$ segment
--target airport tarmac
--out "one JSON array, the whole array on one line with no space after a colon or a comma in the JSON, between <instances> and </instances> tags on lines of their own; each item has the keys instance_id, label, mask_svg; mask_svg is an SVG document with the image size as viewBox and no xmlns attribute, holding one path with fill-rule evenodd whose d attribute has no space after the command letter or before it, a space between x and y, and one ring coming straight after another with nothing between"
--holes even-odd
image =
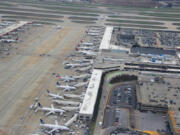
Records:
<instances>
[{"instance_id":1,"label":"airport tarmac","mask_svg":"<svg viewBox=\"0 0 180 135\"><path fill-rule=\"evenodd\" d=\"M40 34L39 36L38 33L32 33L32 35L28 35L28 39L22 42L27 45L19 49L17 53L14 54L10 57L0 62L1 67L0 68L0 86L1 84L0 93L1 91L0 100L0 115L1 119L0 124L0 134L7 134L16 135L32 133L35 127L39 126L39 116L33 117L31 116L33 115L31 111L29 111L29 107L32 103L35 97L41 95L42 89L52 89L52 72L55 71L64 72L62 64L63 60L68 53L68 52L72 51L73 46L81 39L85 28L81 27L74 26L68 27L64 26L60 30L53 26ZM35 36L37 38L30 39L31 36Z\"/></svg>"}]
</instances>

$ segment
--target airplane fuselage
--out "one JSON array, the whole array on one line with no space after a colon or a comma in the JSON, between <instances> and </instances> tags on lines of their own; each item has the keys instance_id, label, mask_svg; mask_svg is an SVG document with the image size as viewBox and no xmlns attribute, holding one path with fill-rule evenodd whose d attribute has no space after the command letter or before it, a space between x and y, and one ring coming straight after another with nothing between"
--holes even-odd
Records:
<instances>
[{"instance_id":1,"label":"airplane fuselage","mask_svg":"<svg viewBox=\"0 0 180 135\"><path fill-rule=\"evenodd\" d=\"M56 125L50 124L40 124L41 127L51 129L56 129L56 131L59 130L69 130L69 128L65 126Z\"/></svg>"}]
</instances>

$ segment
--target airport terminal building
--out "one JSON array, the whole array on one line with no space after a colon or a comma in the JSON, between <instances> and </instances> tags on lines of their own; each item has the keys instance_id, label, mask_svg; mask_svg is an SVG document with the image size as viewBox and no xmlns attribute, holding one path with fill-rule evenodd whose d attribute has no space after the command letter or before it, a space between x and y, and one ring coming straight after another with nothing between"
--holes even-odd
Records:
<instances>
[{"instance_id":1,"label":"airport terminal building","mask_svg":"<svg viewBox=\"0 0 180 135\"><path fill-rule=\"evenodd\" d=\"M98 93L100 85L101 79L103 72L103 70L95 69L93 69L93 70L89 84L87 89L86 92L82 105L80 109L79 115L80 113L80 119L83 120L87 121L91 120L93 116L96 103Z\"/></svg>"}]
</instances>

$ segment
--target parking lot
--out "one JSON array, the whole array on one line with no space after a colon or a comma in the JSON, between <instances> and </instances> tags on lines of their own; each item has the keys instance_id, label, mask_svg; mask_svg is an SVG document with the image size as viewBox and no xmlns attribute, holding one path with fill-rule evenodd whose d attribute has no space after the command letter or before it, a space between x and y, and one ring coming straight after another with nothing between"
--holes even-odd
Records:
<instances>
[{"instance_id":1,"label":"parking lot","mask_svg":"<svg viewBox=\"0 0 180 135\"><path fill-rule=\"evenodd\" d=\"M167 132L168 132L169 128L168 130L166 126L166 121L167 119L165 114L158 113L146 112L141 112L137 111L135 115L136 115L136 119L138 119L138 124L137 122L138 128L138 129L143 131L145 130L152 131Z\"/></svg>"},{"instance_id":2,"label":"parking lot","mask_svg":"<svg viewBox=\"0 0 180 135\"><path fill-rule=\"evenodd\" d=\"M137 29L121 28L116 28L114 30L112 38L111 43L115 45L127 47L129 48L135 45L138 45L143 47L147 47L168 48L172 48L178 46L180 41L180 34L179 32L167 31L157 31L141 29Z\"/></svg>"},{"instance_id":3,"label":"parking lot","mask_svg":"<svg viewBox=\"0 0 180 135\"><path fill-rule=\"evenodd\" d=\"M110 101L109 105L119 107L125 107L130 108L128 107L136 108L136 86L134 85L121 85L117 87L112 91L112 93L111 97L109 101Z\"/></svg>"},{"instance_id":4,"label":"parking lot","mask_svg":"<svg viewBox=\"0 0 180 135\"><path fill-rule=\"evenodd\" d=\"M107 106L105 113L104 123L103 127L107 128L108 127L114 126L118 126L127 128L129 123L128 124L129 114L129 109L135 109L136 107L136 85L134 84L123 84L113 89L112 94L110 97L109 102L109 103Z\"/></svg>"}]
</instances>

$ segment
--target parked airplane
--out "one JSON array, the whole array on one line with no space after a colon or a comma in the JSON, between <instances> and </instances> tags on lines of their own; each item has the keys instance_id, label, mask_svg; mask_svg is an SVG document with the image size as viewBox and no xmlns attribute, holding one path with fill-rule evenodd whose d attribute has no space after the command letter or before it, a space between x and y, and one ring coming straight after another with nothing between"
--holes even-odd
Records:
<instances>
[{"instance_id":1,"label":"parked airplane","mask_svg":"<svg viewBox=\"0 0 180 135\"><path fill-rule=\"evenodd\" d=\"M9 43L14 43L18 42L18 38L15 39L17 40L11 39L0 39L0 42Z\"/></svg>"},{"instance_id":2,"label":"parked airplane","mask_svg":"<svg viewBox=\"0 0 180 135\"><path fill-rule=\"evenodd\" d=\"M77 88L85 86L87 86L89 82L79 82L81 83L77 83L73 85L73 86Z\"/></svg>"},{"instance_id":3,"label":"parked airplane","mask_svg":"<svg viewBox=\"0 0 180 135\"><path fill-rule=\"evenodd\" d=\"M95 45L91 42L83 42L82 45L88 46L92 46Z\"/></svg>"},{"instance_id":4,"label":"parked airplane","mask_svg":"<svg viewBox=\"0 0 180 135\"><path fill-rule=\"evenodd\" d=\"M79 102L71 101L57 100L53 100L54 103L61 105L68 105L77 106L81 103Z\"/></svg>"},{"instance_id":5,"label":"parked airplane","mask_svg":"<svg viewBox=\"0 0 180 135\"><path fill-rule=\"evenodd\" d=\"M0 38L6 40L4 39L8 39L12 38L12 36L8 34L1 36Z\"/></svg>"},{"instance_id":6,"label":"parked airplane","mask_svg":"<svg viewBox=\"0 0 180 135\"><path fill-rule=\"evenodd\" d=\"M89 33L99 33L103 31L99 30L92 30L92 29L87 32Z\"/></svg>"},{"instance_id":7,"label":"parked airplane","mask_svg":"<svg viewBox=\"0 0 180 135\"><path fill-rule=\"evenodd\" d=\"M96 33L90 32L92 33L88 33L88 35L93 36L99 36L100 34L101 33Z\"/></svg>"},{"instance_id":8,"label":"parked airplane","mask_svg":"<svg viewBox=\"0 0 180 135\"><path fill-rule=\"evenodd\" d=\"M79 51L77 52L84 54L82 55L91 56L97 56L97 52L89 51Z\"/></svg>"},{"instance_id":9,"label":"parked airplane","mask_svg":"<svg viewBox=\"0 0 180 135\"><path fill-rule=\"evenodd\" d=\"M80 107L76 106L78 107L70 106L67 106L60 108L66 111L76 111L80 109Z\"/></svg>"},{"instance_id":10,"label":"parked airplane","mask_svg":"<svg viewBox=\"0 0 180 135\"><path fill-rule=\"evenodd\" d=\"M76 64L70 63L66 63L65 66L68 67L74 68L79 67L83 67L91 65L91 63L82 63L78 64L74 63Z\"/></svg>"},{"instance_id":11,"label":"parked airplane","mask_svg":"<svg viewBox=\"0 0 180 135\"><path fill-rule=\"evenodd\" d=\"M52 97L52 99L64 99L64 97L59 95L60 94L54 94L49 92L51 91L47 90L48 96Z\"/></svg>"},{"instance_id":12,"label":"parked airplane","mask_svg":"<svg viewBox=\"0 0 180 135\"><path fill-rule=\"evenodd\" d=\"M12 35L17 35L19 33L17 32L10 32L7 34Z\"/></svg>"},{"instance_id":13,"label":"parked airplane","mask_svg":"<svg viewBox=\"0 0 180 135\"><path fill-rule=\"evenodd\" d=\"M58 87L56 88L61 88L65 90L63 91L76 90L76 87L67 85L68 84L64 85L61 85L57 80L56 86Z\"/></svg>"},{"instance_id":14,"label":"parked airplane","mask_svg":"<svg viewBox=\"0 0 180 135\"><path fill-rule=\"evenodd\" d=\"M42 24L41 24L40 24L35 23L31 25L35 26L42 26Z\"/></svg>"},{"instance_id":15,"label":"parked airplane","mask_svg":"<svg viewBox=\"0 0 180 135\"><path fill-rule=\"evenodd\" d=\"M24 32L25 29L23 28L17 28L19 29L15 29L20 32Z\"/></svg>"},{"instance_id":16,"label":"parked airplane","mask_svg":"<svg viewBox=\"0 0 180 135\"><path fill-rule=\"evenodd\" d=\"M94 50L96 48L92 47L78 47L78 49L83 50Z\"/></svg>"},{"instance_id":17,"label":"parked airplane","mask_svg":"<svg viewBox=\"0 0 180 135\"><path fill-rule=\"evenodd\" d=\"M63 125L67 126L71 126L73 122L75 122L77 120L78 116L78 114L74 114L74 116Z\"/></svg>"},{"instance_id":18,"label":"parked airplane","mask_svg":"<svg viewBox=\"0 0 180 135\"><path fill-rule=\"evenodd\" d=\"M103 30L103 28L98 27L94 27L89 30Z\"/></svg>"},{"instance_id":19,"label":"parked airplane","mask_svg":"<svg viewBox=\"0 0 180 135\"><path fill-rule=\"evenodd\" d=\"M87 66L89 67L79 68L81 69L76 69L76 71L80 72L84 72L89 70L93 67L91 66Z\"/></svg>"},{"instance_id":20,"label":"parked airplane","mask_svg":"<svg viewBox=\"0 0 180 135\"><path fill-rule=\"evenodd\" d=\"M65 82L75 81L75 78L73 76L69 76L67 75L63 76L57 75L58 79L61 79Z\"/></svg>"},{"instance_id":21,"label":"parked airplane","mask_svg":"<svg viewBox=\"0 0 180 135\"><path fill-rule=\"evenodd\" d=\"M56 26L56 29L61 29L61 26L57 25L59 26Z\"/></svg>"},{"instance_id":22,"label":"parked airplane","mask_svg":"<svg viewBox=\"0 0 180 135\"><path fill-rule=\"evenodd\" d=\"M72 98L82 100L83 98L83 96L81 95L69 94L64 94L64 97L67 98Z\"/></svg>"},{"instance_id":23,"label":"parked airplane","mask_svg":"<svg viewBox=\"0 0 180 135\"><path fill-rule=\"evenodd\" d=\"M52 107L44 107L38 102L39 109L38 107L36 111L37 112L39 110L47 112L45 115L47 116L51 114L59 113L61 116L65 111L66 110L55 108L54 107L52 103L51 106Z\"/></svg>"},{"instance_id":24,"label":"parked airplane","mask_svg":"<svg viewBox=\"0 0 180 135\"><path fill-rule=\"evenodd\" d=\"M88 74L81 74L83 75L75 76L69 76L67 75L63 76L57 75L58 78L64 80L62 81L67 82L76 81L78 79L82 79L80 78L85 79L87 79L92 75Z\"/></svg>"},{"instance_id":25,"label":"parked airplane","mask_svg":"<svg viewBox=\"0 0 180 135\"><path fill-rule=\"evenodd\" d=\"M82 79L86 78L90 78L91 76L91 74L82 74L78 76L76 76L73 78L79 79L84 78Z\"/></svg>"},{"instance_id":26,"label":"parked airplane","mask_svg":"<svg viewBox=\"0 0 180 135\"><path fill-rule=\"evenodd\" d=\"M125 60L123 59L116 59L108 57L106 57L102 59L104 59L104 60L108 61L121 62Z\"/></svg>"},{"instance_id":27,"label":"parked airplane","mask_svg":"<svg viewBox=\"0 0 180 135\"><path fill-rule=\"evenodd\" d=\"M56 119L55 124L45 124L45 123L41 118L40 121L40 127L45 129L49 131L46 132L50 135L52 135L56 132L65 131L70 130L67 126L63 126L58 124L57 120Z\"/></svg>"},{"instance_id":28,"label":"parked airplane","mask_svg":"<svg viewBox=\"0 0 180 135\"><path fill-rule=\"evenodd\" d=\"M93 59L72 59L73 62L80 63L87 63L85 62L89 63L92 63L93 61Z\"/></svg>"}]
</instances>

